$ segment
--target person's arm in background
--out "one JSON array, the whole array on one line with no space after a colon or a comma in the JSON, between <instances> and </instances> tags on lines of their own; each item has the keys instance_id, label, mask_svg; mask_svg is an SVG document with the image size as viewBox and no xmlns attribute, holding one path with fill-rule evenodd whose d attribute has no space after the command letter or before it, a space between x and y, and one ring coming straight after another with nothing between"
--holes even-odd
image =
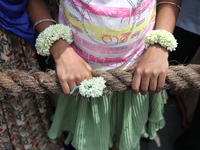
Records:
<instances>
[{"instance_id":1,"label":"person's arm in background","mask_svg":"<svg viewBox=\"0 0 200 150\"><path fill-rule=\"evenodd\" d=\"M166 73L167 73L169 64L168 63L168 59L169 51L163 48L160 45L156 44L148 47L148 48L144 54L133 66L135 69L134 75L132 83L132 88L135 94L141 92L141 94L146 94L147 91L153 92L157 92L156 93L161 91L165 83ZM161 4L157 6L157 14L155 30L160 29L166 30L167 31L171 33L173 33L173 32L176 22L180 10L177 6L170 4ZM176 4L181 5L182 0L160 0L157 2L172 2Z\"/></svg>"},{"instance_id":2,"label":"person's arm in background","mask_svg":"<svg viewBox=\"0 0 200 150\"><path fill-rule=\"evenodd\" d=\"M92 70L90 66L78 55L76 53L70 45L65 41L61 39L54 43L50 49L50 51L54 59L56 67L56 72L62 87L63 91L66 95L69 95L70 91L75 87L79 85L82 80L92 78L91 70ZM43 0L28 0L28 2L27 9L30 17L33 24L40 20L45 19L52 19L52 18L46 5ZM49 26L55 24L52 22L42 22L36 26L36 30L39 34L41 32ZM72 94L75 95L76 93Z\"/></svg>"}]
</instances>

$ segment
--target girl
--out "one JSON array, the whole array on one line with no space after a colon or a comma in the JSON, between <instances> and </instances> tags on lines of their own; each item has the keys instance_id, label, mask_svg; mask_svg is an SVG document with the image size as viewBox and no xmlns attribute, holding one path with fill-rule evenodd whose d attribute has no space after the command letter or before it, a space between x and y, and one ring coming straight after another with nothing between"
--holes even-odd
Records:
<instances>
[{"instance_id":1,"label":"girl","mask_svg":"<svg viewBox=\"0 0 200 150\"><path fill-rule=\"evenodd\" d=\"M56 108L52 125L49 131L49 137L54 139L60 136L63 131L68 131L68 136L65 141L67 145L70 141L77 150L107 150L113 147L113 143L121 150L138 150L140 138L145 137L154 138L157 130L164 126L162 97L160 93L165 83L165 79L168 68L168 52L176 48L176 42L172 34L178 13L180 9L181 0L159 0L156 8L156 0L61 0L59 12L59 24L55 24L50 15L44 3L40 0L29 0L28 5L28 10L31 20L34 25L35 29L39 35L36 43L38 53L45 56L51 54L55 62L57 75L61 84L64 94L53 95L52 100L53 104ZM103 96L97 98L93 98L88 102L88 98L78 97L78 101L74 96L78 93L77 89L73 94L69 93L76 87L80 85L82 81L87 80L92 78L91 69L100 69L104 70L111 69L125 69L130 67L135 67L134 76L132 82L132 91L120 92L114 92L111 94L103 94ZM73 34L73 44L72 42L71 29ZM146 40L146 49L144 43L144 37ZM68 26L62 26L61 23Z\"/></svg>"}]
</instances>

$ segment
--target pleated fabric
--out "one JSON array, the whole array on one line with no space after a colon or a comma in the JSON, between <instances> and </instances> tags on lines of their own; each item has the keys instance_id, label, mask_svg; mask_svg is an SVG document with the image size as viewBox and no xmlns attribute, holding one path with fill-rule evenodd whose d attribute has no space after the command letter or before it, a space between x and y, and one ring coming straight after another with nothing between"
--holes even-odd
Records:
<instances>
[{"instance_id":1,"label":"pleated fabric","mask_svg":"<svg viewBox=\"0 0 200 150\"><path fill-rule=\"evenodd\" d=\"M65 141L65 144L69 144L69 142L78 150L107 150L113 146L113 141L120 150L140 150L140 138L143 137L154 139L156 135L156 131L164 127L165 122L163 116L163 107L164 105L161 94L155 94L149 93L144 96L140 94L135 94L129 90L125 92L113 92L113 94L105 94L100 98L94 98L89 101L86 98L80 97L77 100L73 97L67 97L63 94L57 94L51 95L51 99L52 103L56 108L54 116L52 118L53 122L49 131L48 134L51 139L55 139L61 135L63 131L68 132L68 136Z\"/></svg>"}]
</instances>

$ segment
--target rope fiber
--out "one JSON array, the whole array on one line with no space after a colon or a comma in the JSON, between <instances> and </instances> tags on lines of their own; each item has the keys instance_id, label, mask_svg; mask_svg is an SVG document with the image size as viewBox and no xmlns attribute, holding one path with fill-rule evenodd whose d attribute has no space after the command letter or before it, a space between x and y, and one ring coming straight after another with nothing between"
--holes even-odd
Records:
<instances>
[{"instance_id":1,"label":"rope fiber","mask_svg":"<svg viewBox=\"0 0 200 150\"><path fill-rule=\"evenodd\" d=\"M55 70L48 70L45 72L37 70L38 71L29 71L29 72L17 70L7 70L4 72L0 72L0 93L3 94L14 93L29 92L41 94L54 93L63 93L61 86L56 75ZM169 66L166 78L166 82L164 88L165 89L187 89L191 88L196 91L200 91L200 65L191 64L186 66L182 65L174 66ZM111 93L114 91L125 91L131 89L131 84L134 73L134 68L129 68L131 69L125 70L113 69L105 71L101 70L94 70L92 73L93 77L102 76L106 81L107 86L104 91L104 93Z\"/></svg>"}]
</instances>

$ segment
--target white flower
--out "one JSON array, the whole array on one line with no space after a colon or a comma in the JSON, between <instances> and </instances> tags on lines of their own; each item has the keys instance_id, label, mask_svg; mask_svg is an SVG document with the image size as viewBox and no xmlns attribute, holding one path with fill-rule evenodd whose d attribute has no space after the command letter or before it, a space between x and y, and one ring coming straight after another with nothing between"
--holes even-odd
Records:
<instances>
[{"instance_id":1,"label":"white flower","mask_svg":"<svg viewBox=\"0 0 200 150\"><path fill-rule=\"evenodd\" d=\"M103 77L93 77L92 79L88 80L86 80L82 81L79 87L79 92L82 96L86 97L90 97L94 98L102 96L103 92L103 90L106 86L105 84L106 82Z\"/></svg>"},{"instance_id":2,"label":"white flower","mask_svg":"<svg viewBox=\"0 0 200 150\"><path fill-rule=\"evenodd\" d=\"M35 46L38 54L44 56L48 56L50 55L50 51L49 50L53 43L60 39L66 40L65 41L69 44L71 44L73 41L72 32L70 27L62 24L56 24L48 27L42 32L37 37Z\"/></svg>"},{"instance_id":3,"label":"white flower","mask_svg":"<svg viewBox=\"0 0 200 150\"><path fill-rule=\"evenodd\" d=\"M178 44L176 40L173 35L169 32L165 30L151 30L153 31L149 31L146 35L145 39L144 40L145 46L147 49L150 45L154 44L158 44L162 46L164 48L170 51L175 51L177 47Z\"/></svg>"}]
</instances>

